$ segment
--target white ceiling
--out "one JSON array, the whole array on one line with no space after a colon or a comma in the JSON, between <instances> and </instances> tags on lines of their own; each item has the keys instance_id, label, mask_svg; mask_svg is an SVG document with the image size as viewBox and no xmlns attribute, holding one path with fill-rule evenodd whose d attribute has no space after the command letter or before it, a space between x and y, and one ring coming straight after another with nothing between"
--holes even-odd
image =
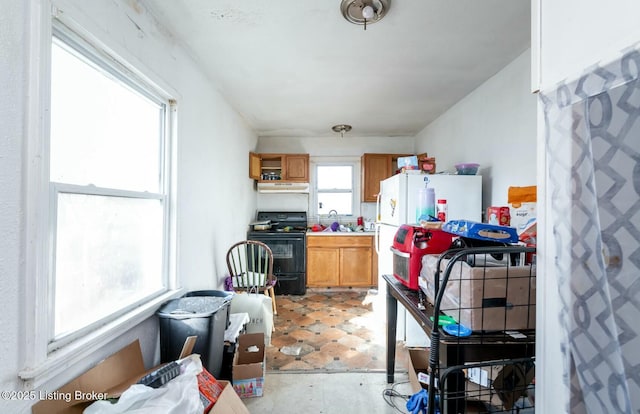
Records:
<instances>
[{"instance_id":1,"label":"white ceiling","mask_svg":"<svg viewBox=\"0 0 640 414\"><path fill-rule=\"evenodd\" d=\"M387 16L363 30L363 26L348 23L341 15L339 0L141 0L146 7L191 54L215 82L222 94L236 110L240 112L259 136L324 136L333 134L331 126L342 123L352 124L352 136L413 136L450 107L530 47L530 0L393 0Z\"/></svg>"}]
</instances>

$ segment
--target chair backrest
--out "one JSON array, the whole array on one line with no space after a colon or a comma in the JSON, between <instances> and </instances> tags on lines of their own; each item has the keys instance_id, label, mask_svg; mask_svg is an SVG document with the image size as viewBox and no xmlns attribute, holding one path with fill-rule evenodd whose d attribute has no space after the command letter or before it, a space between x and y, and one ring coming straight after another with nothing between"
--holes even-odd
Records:
<instances>
[{"instance_id":1,"label":"chair backrest","mask_svg":"<svg viewBox=\"0 0 640 414\"><path fill-rule=\"evenodd\" d=\"M262 290L266 287L271 285L273 278L273 254L270 248L263 242L251 240L245 240L232 245L226 254L226 259L228 270L233 282L234 289L239 290Z\"/></svg>"}]
</instances>

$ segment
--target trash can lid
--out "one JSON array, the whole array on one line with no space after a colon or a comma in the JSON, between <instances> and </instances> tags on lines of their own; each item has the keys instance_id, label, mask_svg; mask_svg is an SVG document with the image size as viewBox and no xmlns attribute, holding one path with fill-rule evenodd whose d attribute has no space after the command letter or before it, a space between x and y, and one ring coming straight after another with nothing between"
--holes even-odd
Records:
<instances>
[{"instance_id":1,"label":"trash can lid","mask_svg":"<svg viewBox=\"0 0 640 414\"><path fill-rule=\"evenodd\" d=\"M181 319L204 317L208 317L214 314L229 303L228 298L209 296L196 296L192 297L185 297L171 300L163 305L157 312L157 315L162 318Z\"/></svg>"},{"instance_id":2,"label":"trash can lid","mask_svg":"<svg viewBox=\"0 0 640 414\"><path fill-rule=\"evenodd\" d=\"M196 291L190 291L186 293L183 297L203 296L224 297L231 301L234 294L234 292L218 290L200 290Z\"/></svg>"}]
</instances>

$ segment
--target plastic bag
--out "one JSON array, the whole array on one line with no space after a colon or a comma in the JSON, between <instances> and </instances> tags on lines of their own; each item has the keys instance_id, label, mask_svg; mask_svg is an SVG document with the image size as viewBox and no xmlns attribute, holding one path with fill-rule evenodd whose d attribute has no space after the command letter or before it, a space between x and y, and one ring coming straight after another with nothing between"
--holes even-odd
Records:
<instances>
[{"instance_id":1,"label":"plastic bag","mask_svg":"<svg viewBox=\"0 0 640 414\"><path fill-rule=\"evenodd\" d=\"M423 389L416 393L411 396L406 403L406 407L409 412L413 414L426 414L429 412L428 407L428 402L429 396L427 390ZM435 395L435 401L434 414L440 414L439 405L439 396Z\"/></svg>"},{"instance_id":2,"label":"plastic bag","mask_svg":"<svg viewBox=\"0 0 640 414\"><path fill-rule=\"evenodd\" d=\"M265 344L269 346L273 327L273 311L271 297L257 293L244 293L234 295L230 305L230 313L248 313L250 320L246 327L246 333L264 333L265 337Z\"/></svg>"},{"instance_id":3,"label":"plastic bag","mask_svg":"<svg viewBox=\"0 0 640 414\"><path fill-rule=\"evenodd\" d=\"M123 413L144 414L202 414L204 407L200 399L197 378L198 373L202 371L202 365L200 359L196 354L184 359L183 372L175 378L159 388L153 388L139 384L131 385L120 397L115 404L107 400L96 401L84 410L83 414L119 414Z\"/></svg>"}]
</instances>

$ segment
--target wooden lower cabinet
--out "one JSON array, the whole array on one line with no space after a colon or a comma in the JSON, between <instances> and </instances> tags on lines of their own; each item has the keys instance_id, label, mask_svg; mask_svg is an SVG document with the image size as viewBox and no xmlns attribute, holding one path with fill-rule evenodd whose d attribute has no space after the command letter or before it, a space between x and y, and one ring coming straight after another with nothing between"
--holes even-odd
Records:
<instances>
[{"instance_id":1,"label":"wooden lower cabinet","mask_svg":"<svg viewBox=\"0 0 640 414\"><path fill-rule=\"evenodd\" d=\"M319 247L315 248L308 248L307 253L307 286L335 286L339 285L340 263L340 250L336 248L328 248Z\"/></svg>"},{"instance_id":2,"label":"wooden lower cabinet","mask_svg":"<svg viewBox=\"0 0 640 414\"><path fill-rule=\"evenodd\" d=\"M349 247L347 248L340 248L340 286L372 286L372 247Z\"/></svg>"},{"instance_id":3,"label":"wooden lower cabinet","mask_svg":"<svg viewBox=\"0 0 640 414\"><path fill-rule=\"evenodd\" d=\"M377 256L374 249L373 236L366 235L362 236L350 236L346 235L336 236L307 236L307 287L362 287L375 286L377 282Z\"/></svg>"}]
</instances>

